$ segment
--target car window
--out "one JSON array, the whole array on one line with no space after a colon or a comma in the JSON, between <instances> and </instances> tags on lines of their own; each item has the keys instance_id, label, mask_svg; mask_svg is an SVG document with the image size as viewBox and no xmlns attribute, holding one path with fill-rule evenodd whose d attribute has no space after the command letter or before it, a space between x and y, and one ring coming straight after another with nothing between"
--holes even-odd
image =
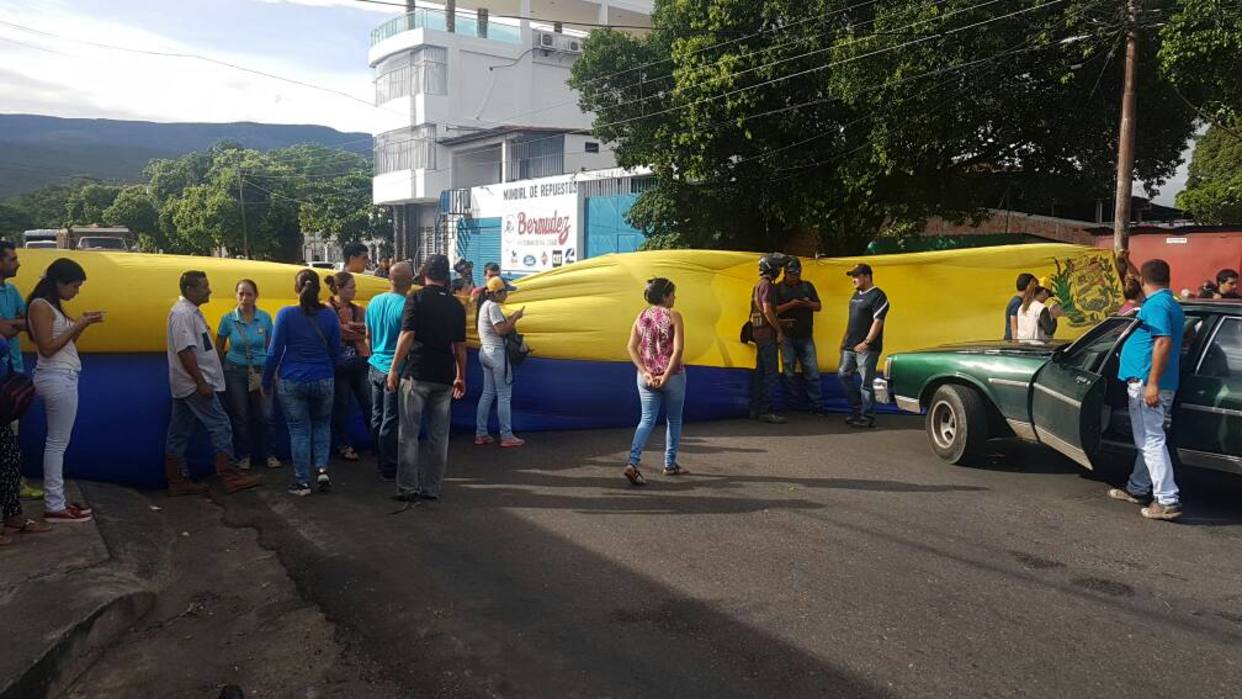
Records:
<instances>
[{"instance_id":1,"label":"car window","mask_svg":"<svg viewBox=\"0 0 1242 699\"><path fill-rule=\"evenodd\" d=\"M1222 322L1203 354L1196 372L1200 375L1218 378L1242 379L1242 318L1226 318Z\"/></svg>"},{"instance_id":2,"label":"car window","mask_svg":"<svg viewBox=\"0 0 1242 699\"><path fill-rule=\"evenodd\" d=\"M1133 318L1123 318L1119 317L1106 320L1074 343L1064 351L1060 360L1061 364L1086 371L1099 373L1101 367L1120 338L1135 322Z\"/></svg>"}]
</instances>

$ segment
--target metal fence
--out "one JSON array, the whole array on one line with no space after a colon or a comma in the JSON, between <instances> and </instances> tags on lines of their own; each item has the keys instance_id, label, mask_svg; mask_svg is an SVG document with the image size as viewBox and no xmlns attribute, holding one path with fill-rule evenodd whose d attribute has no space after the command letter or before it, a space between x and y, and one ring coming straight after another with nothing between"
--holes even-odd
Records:
<instances>
[{"instance_id":1,"label":"metal fence","mask_svg":"<svg viewBox=\"0 0 1242 699\"><path fill-rule=\"evenodd\" d=\"M418 8L414 11L386 21L371 32L371 42L372 46L403 32L420 28L439 31L448 31L445 10L428 8ZM503 19L489 19L482 30L476 13L458 10L455 14L455 34L515 44L521 44L520 26Z\"/></svg>"},{"instance_id":2,"label":"metal fence","mask_svg":"<svg viewBox=\"0 0 1242 699\"><path fill-rule=\"evenodd\" d=\"M375 102L377 106L400 97L419 94L446 95L448 90L447 48L425 45L406 52L396 54L386 59L375 67Z\"/></svg>"},{"instance_id":3,"label":"metal fence","mask_svg":"<svg viewBox=\"0 0 1242 699\"><path fill-rule=\"evenodd\" d=\"M374 173L378 175L394 171L425 169L430 170L436 169L436 131L434 123L388 131L376 136L374 142Z\"/></svg>"}]
</instances>

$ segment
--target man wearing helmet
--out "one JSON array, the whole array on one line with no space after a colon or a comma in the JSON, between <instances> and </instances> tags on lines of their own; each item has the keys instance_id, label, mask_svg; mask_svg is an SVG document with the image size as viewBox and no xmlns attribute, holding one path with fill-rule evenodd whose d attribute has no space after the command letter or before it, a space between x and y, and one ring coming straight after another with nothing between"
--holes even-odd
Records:
<instances>
[{"instance_id":1,"label":"man wearing helmet","mask_svg":"<svg viewBox=\"0 0 1242 699\"><path fill-rule=\"evenodd\" d=\"M779 347L784 341L784 334L776 310L776 296L774 283L789 259L779 252L759 258L759 279L751 291L750 318L753 329L752 336L757 348L756 367L752 377L750 411L750 418L772 424L784 424L786 419L774 413L772 397L779 371Z\"/></svg>"},{"instance_id":2,"label":"man wearing helmet","mask_svg":"<svg viewBox=\"0 0 1242 699\"><path fill-rule=\"evenodd\" d=\"M783 380L785 404L786 408L793 408L798 397L796 370L801 363L805 397L805 409L817 415L823 414L822 388L813 334L814 314L821 311L822 306L814 284L801 278L801 262L797 257L791 257L786 265L782 282L776 287L777 311L783 326L785 338L781 348L783 364Z\"/></svg>"}]
</instances>

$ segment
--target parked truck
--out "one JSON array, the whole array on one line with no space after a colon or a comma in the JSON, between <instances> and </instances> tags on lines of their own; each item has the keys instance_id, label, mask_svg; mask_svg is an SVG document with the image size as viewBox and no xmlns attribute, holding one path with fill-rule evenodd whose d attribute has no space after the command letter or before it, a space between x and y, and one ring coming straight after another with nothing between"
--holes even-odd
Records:
<instances>
[{"instance_id":1,"label":"parked truck","mask_svg":"<svg viewBox=\"0 0 1242 699\"><path fill-rule=\"evenodd\" d=\"M127 251L132 250L137 237L126 227L106 227L93 225L91 226L69 227L58 229L38 229L26 231L24 235L24 246L28 248L53 248L79 250L108 251Z\"/></svg>"}]
</instances>

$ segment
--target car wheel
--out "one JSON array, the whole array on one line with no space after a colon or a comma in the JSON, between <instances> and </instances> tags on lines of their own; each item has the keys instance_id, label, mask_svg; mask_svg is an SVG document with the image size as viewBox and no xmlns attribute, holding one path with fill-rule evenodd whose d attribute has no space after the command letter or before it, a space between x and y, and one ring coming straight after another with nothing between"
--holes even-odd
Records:
<instances>
[{"instance_id":1,"label":"car wheel","mask_svg":"<svg viewBox=\"0 0 1242 699\"><path fill-rule=\"evenodd\" d=\"M966 464L982 453L984 443L989 438L987 410L983 398L974 388L950 384L939 387L933 395L926 416L926 428L932 449L940 458L953 464Z\"/></svg>"}]
</instances>

